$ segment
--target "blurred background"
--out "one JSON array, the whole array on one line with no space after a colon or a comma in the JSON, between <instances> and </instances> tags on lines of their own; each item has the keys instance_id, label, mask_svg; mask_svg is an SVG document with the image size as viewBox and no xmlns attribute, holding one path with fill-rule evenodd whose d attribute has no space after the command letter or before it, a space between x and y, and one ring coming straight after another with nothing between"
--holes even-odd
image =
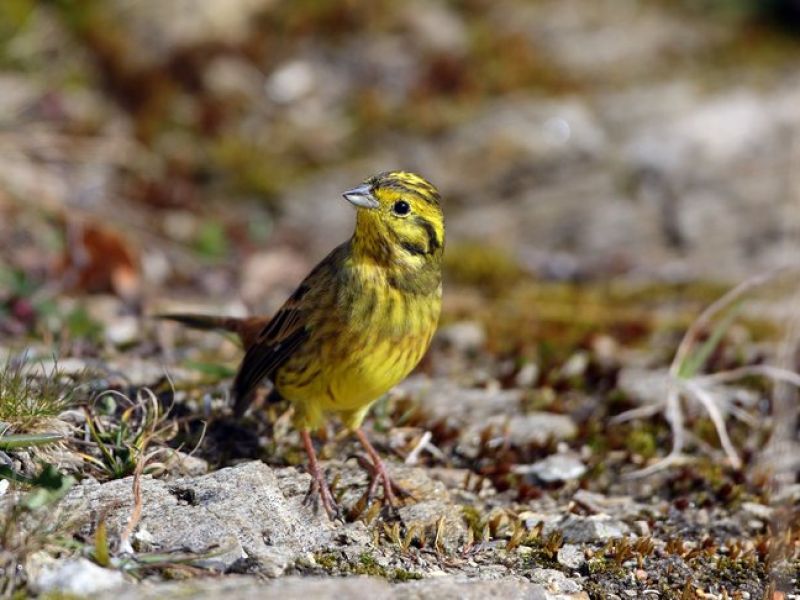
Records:
<instances>
[{"instance_id":1,"label":"blurred background","mask_svg":"<svg viewBox=\"0 0 800 600\"><path fill-rule=\"evenodd\" d=\"M639 281L738 280L753 272L790 262L800 249L800 4L795 0L418 1L144 0L5 0L0 7L0 263L5 288L49 285L81 292L110 292L145 303L162 294L227 301L238 296L250 309L270 310L318 258L349 235L353 216L339 194L371 174L394 167L419 171L439 186L447 203L449 276L456 282L507 286L521 273L549 281L586 281L622 278Z\"/></svg>"},{"instance_id":2,"label":"blurred background","mask_svg":"<svg viewBox=\"0 0 800 600\"><path fill-rule=\"evenodd\" d=\"M0 368L0 379L25 384L6 357L53 360L78 381L89 371L94 378L80 388L91 411L77 418L76 441L86 447L85 420L126 425L128 405L97 402L109 388L135 397L150 386L179 432L156 440L166 447L197 450L200 472L252 457L276 466L301 464L300 444L274 410L251 413L244 425L227 420L227 392L241 349L221 336L156 325L148 316L167 310L270 314L315 263L351 234L355 213L340 195L377 171L416 170L441 188L447 222L444 314L433 348L414 376L374 409L368 424L380 446L410 464L460 469L479 482L462 504L476 506L483 481L521 505L559 495L568 503L577 488L664 503L662 537L730 522L711 512L684 528L685 508L718 505L735 512L742 497L768 506L770 485L751 468L764 463L794 489L794 551L798 551L798 503L797 395L771 380L797 382L800 297L796 281L775 297L725 303L730 312L714 324L696 319L703 309L740 281L796 263L800 252L800 0L1 0L0 5ZM708 458L644 484L619 478L669 454L674 432L659 411L671 380L707 385L686 402L686 450ZM80 455L72 472L105 480L133 474L139 455L120 443L126 458L103 472ZM763 521L744 516L741 537L769 533ZM769 363L787 371L727 386ZM783 426L776 452L762 460L773 422ZM724 418L736 450L721 448L718 425ZM323 459L335 458L334 437L321 435ZM691 324L690 354L675 351ZM717 569L698 562L697 577L714 577ZM0 402L0 425L18 419ZM567 462L558 468L535 466L553 456ZM623 423L612 418L630 410L640 418ZM58 417L65 406L57 402L45 414ZM721 416L702 411L717 400ZM751 572L759 586L766 571Z\"/></svg>"},{"instance_id":3,"label":"blurred background","mask_svg":"<svg viewBox=\"0 0 800 600\"><path fill-rule=\"evenodd\" d=\"M239 314L273 312L314 264L352 231L353 213L340 194L379 170L408 169L422 173L442 189L448 229L443 342L462 351L488 351L491 377L501 377L494 359L511 359L507 380L533 360L545 381L580 349L598 350L598 343L646 346L649 363L661 364L673 354L680 332L733 282L796 261L800 247L800 4L795 0L422 1L140 0L5 0L0 5L0 337L6 350L34 346L44 356L153 356L151 321L140 317L175 308ZM450 374L461 370L444 359L426 368ZM208 360L217 361L218 340L211 335ZM226 357L235 364L239 351L232 345Z\"/></svg>"}]
</instances>

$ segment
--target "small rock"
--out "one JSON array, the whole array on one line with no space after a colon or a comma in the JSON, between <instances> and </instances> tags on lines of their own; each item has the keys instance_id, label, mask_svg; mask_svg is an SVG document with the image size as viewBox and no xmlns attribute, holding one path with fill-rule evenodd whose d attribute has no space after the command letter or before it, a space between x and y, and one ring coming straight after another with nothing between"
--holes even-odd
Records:
<instances>
[{"instance_id":1,"label":"small rock","mask_svg":"<svg viewBox=\"0 0 800 600\"><path fill-rule=\"evenodd\" d=\"M434 530L441 519L444 519L443 537L441 541L446 550L453 550L465 542L467 530L463 520L463 512L461 507L453 503L449 493L443 483L430 478L425 469L391 466L392 473L399 485L413 494L416 500L398 509L399 516L407 526L417 525L430 530Z\"/></svg>"},{"instance_id":2,"label":"small rock","mask_svg":"<svg viewBox=\"0 0 800 600\"><path fill-rule=\"evenodd\" d=\"M269 98L276 103L289 104L298 100L310 93L314 88L316 79L313 65L309 62L302 60L293 60L277 68L268 79L265 85L265 90Z\"/></svg>"},{"instance_id":3,"label":"small rock","mask_svg":"<svg viewBox=\"0 0 800 600\"><path fill-rule=\"evenodd\" d=\"M589 353L581 351L574 354L565 362L561 369L561 375L566 378L581 377L585 372L589 364Z\"/></svg>"},{"instance_id":4,"label":"small rock","mask_svg":"<svg viewBox=\"0 0 800 600\"><path fill-rule=\"evenodd\" d=\"M637 518L641 519L642 512L647 508L639 503L635 502L633 498L629 496L608 496L586 490L578 490L573 497L573 501L593 512L599 514L610 515L616 518L627 520Z\"/></svg>"},{"instance_id":5,"label":"small rock","mask_svg":"<svg viewBox=\"0 0 800 600\"><path fill-rule=\"evenodd\" d=\"M547 598L557 598L560 600L570 598L589 598L583 591L579 582L569 578L560 571L554 569L534 568L531 574L531 581L538 584L542 585L548 593Z\"/></svg>"},{"instance_id":6,"label":"small rock","mask_svg":"<svg viewBox=\"0 0 800 600\"><path fill-rule=\"evenodd\" d=\"M546 444L550 439L559 440L572 439L577 433L577 427L572 419L566 415L544 412L533 412L528 414L513 416L507 423L509 438L512 444L523 446L529 444ZM488 424L503 427L504 418L497 417L489 420Z\"/></svg>"},{"instance_id":7,"label":"small rock","mask_svg":"<svg viewBox=\"0 0 800 600\"><path fill-rule=\"evenodd\" d=\"M425 600L442 599L479 600L489 597L497 597L512 600L547 600L555 597L546 593L542 586L520 578L503 576L489 580L477 580L443 574L421 580L391 585L383 579L368 577L327 577L321 578L292 576L266 581L250 576L228 576L221 578L199 578L178 582L155 582L146 586L131 586L114 594L107 593L99 596L97 600L154 600L162 598L196 598L202 600L210 600L220 598L235 598L239 600L258 600L262 598L312 598L322 600L338 600L345 598L356 600ZM561 596L562 599L586 597L580 596Z\"/></svg>"},{"instance_id":8,"label":"small rock","mask_svg":"<svg viewBox=\"0 0 800 600\"><path fill-rule=\"evenodd\" d=\"M557 559L558 563L570 569L577 570L581 568L586 562L586 558L583 549L579 546L572 544L565 544L558 550Z\"/></svg>"},{"instance_id":9,"label":"small rock","mask_svg":"<svg viewBox=\"0 0 800 600\"><path fill-rule=\"evenodd\" d=\"M554 454L542 460L530 465L518 465L513 468L514 473L527 475L530 474L545 482L569 481L580 478L587 471L586 467L576 455L570 453L558 454Z\"/></svg>"},{"instance_id":10,"label":"small rock","mask_svg":"<svg viewBox=\"0 0 800 600\"><path fill-rule=\"evenodd\" d=\"M445 575L398 585L394 587L394 593L391 597L397 600L436 600L440 599L479 600L492 597L513 600L548 600L548 595L543 587L522 579L507 577L501 579L481 581Z\"/></svg>"},{"instance_id":11,"label":"small rock","mask_svg":"<svg viewBox=\"0 0 800 600\"><path fill-rule=\"evenodd\" d=\"M167 471L173 474L188 476L198 476L206 474L209 470L209 465L206 460L178 451L172 451L168 456L164 462Z\"/></svg>"},{"instance_id":12,"label":"small rock","mask_svg":"<svg viewBox=\"0 0 800 600\"><path fill-rule=\"evenodd\" d=\"M629 527L623 522L604 515L583 516L570 514L565 517L559 522L546 522L543 531L543 535L547 535L559 529L562 533L566 542L575 544L606 541L612 538L618 538L630 533Z\"/></svg>"},{"instance_id":13,"label":"small rock","mask_svg":"<svg viewBox=\"0 0 800 600\"><path fill-rule=\"evenodd\" d=\"M103 592L121 586L125 582L121 572L103 568L83 558L60 560L42 566L40 570L30 582L30 588L38 593L58 593L81 596Z\"/></svg>"},{"instance_id":14,"label":"small rock","mask_svg":"<svg viewBox=\"0 0 800 600\"><path fill-rule=\"evenodd\" d=\"M486 339L486 333L484 328L480 323L473 321L462 321L444 327L439 330L437 334L437 339L446 345L459 352L473 352L479 350L484 346Z\"/></svg>"},{"instance_id":15,"label":"small rock","mask_svg":"<svg viewBox=\"0 0 800 600\"><path fill-rule=\"evenodd\" d=\"M414 47L418 45L436 52L461 53L467 48L469 35L461 14L446 3L414 1L403 3L405 9L403 17L414 37Z\"/></svg>"},{"instance_id":16,"label":"small rock","mask_svg":"<svg viewBox=\"0 0 800 600\"><path fill-rule=\"evenodd\" d=\"M742 511L756 518L764 521L768 521L772 518L774 511L773 507L768 506L753 502L744 502L741 506Z\"/></svg>"},{"instance_id":17,"label":"small rock","mask_svg":"<svg viewBox=\"0 0 800 600\"><path fill-rule=\"evenodd\" d=\"M302 505L303 496L296 497L285 493L282 484L272 469L258 460L222 469L204 476L165 480L143 477L141 482L142 512L138 530L146 530L150 534L136 539L146 549L166 551L177 549L196 554L200 564L222 570L226 569L245 556L255 563L259 571L270 576L279 576L295 558L329 544L336 529L324 515L315 514L310 508ZM126 478L102 484L92 483L75 486L64 499L64 505L105 514L110 534L118 534L127 524L133 507L132 478ZM291 468L293 478L302 481L296 487L304 492L308 489L307 476Z\"/></svg>"},{"instance_id":18,"label":"small rock","mask_svg":"<svg viewBox=\"0 0 800 600\"><path fill-rule=\"evenodd\" d=\"M131 345L139 340L142 329L140 321L136 316L120 316L115 318L106 325L105 332L105 337L108 342L117 347L123 347Z\"/></svg>"},{"instance_id":19,"label":"small rock","mask_svg":"<svg viewBox=\"0 0 800 600\"><path fill-rule=\"evenodd\" d=\"M650 537L651 533L650 527L647 521L643 520L637 520L634 524L636 532L640 537Z\"/></svg>"},{"instance_id":20,"label":"small rock","mask_svg":"<svg viewBox=\"0 0 800 600\"><path fill-rule=\"evenodd\" d=\"M430 419L434 421L444 419L462 427L471 423L478 423L482 427L486 425L486 420L493 416L512 415L519 414L523 391L512 389L505 390L461 387L448 378L431 378L420 375L408 378L395 388L398 393L404 393L416 398Z\"/></svg>"},{"instance_id":21,"label":"small rock","mask_svg":"<svg viewBox=\"0 0 800 600\"><path fill-rule=\"evenodd\" d=\"M618 377L618 385L621 390L634 399L644 403L657 403L663 401L669 391L670 377L668 369L645 369L634 367L628 367L620 370Z\"/></svg>"},{"instance_id":22,"label":"small rock","mask_svg":"<svg viewBox=\"0 0 800 600\"><path fill-rule=\"evenodd\" d=\"M523 365L519 370L515 378L515 384L519 387L533 387L539 379L540 371L538 364L530 362Z\"/></svg>"}]
</instances>

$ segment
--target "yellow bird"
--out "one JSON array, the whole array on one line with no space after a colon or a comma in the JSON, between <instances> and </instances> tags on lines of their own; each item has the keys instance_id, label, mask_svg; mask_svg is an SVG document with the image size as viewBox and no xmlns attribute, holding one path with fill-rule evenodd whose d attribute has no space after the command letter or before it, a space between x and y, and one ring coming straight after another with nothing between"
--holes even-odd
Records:
<instances>
[{"instance_id":1,"label":"yellow bird","mask_svg":"<svg viewBox=\"0 0 800 600\"><path fill-rule=\"evenodd\" d=\"M392 481L380 457L360 427L371 405L412 371L427 350L438 323L442 297L441 270L445 231L439 193L433 185L414 173L397 171L380 173L342 195L357 208L355 231L350 239L333 250L310 273L271 319L256 317L241 319L195 315L163 315L193 327L234 331L241 337L246 352L232 387L240 414L247 407L252 390L266 379L273 382L272 400L286 399L294 406L294 424L301 434L313 479L312 491L317 491L328 515L333 518L338 510L317 459L310 432L318 428L329 414L338 416L346 428L354 432L372 461L370 495L380 481L386 502L393 506L396 492L402 491Z\"/></svg>"}]
</instances>

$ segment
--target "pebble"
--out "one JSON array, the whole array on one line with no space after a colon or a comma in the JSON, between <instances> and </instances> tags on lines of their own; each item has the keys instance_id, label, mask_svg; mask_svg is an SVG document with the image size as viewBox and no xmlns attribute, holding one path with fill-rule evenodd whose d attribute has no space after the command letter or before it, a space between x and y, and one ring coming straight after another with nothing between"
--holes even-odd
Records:
<instances>
[{"instance_id":1,"label":"pebble","mask_svg":"<svg viewBox=\"0 0 800 600\"><path fill-rule=\"evenodd\" d=\"M634 523L635 530L637 534L641 537L649 537L651 534L650 528L648 522L643 520L639 520Z\"/></svg>"},{"instance_id":2,"label":"pebble","mask_svg":"<svg viewBox=\"0 0 800 600\"><path fill-rule=\"evenodd\" d=\"M480 323L473 321L462 321L441 328L437 334L437 338L446 345L459 352L473 352L479 350L484 346L486 339L486 331Z\"/></svg>"},{"instance_id":3,"label":"pebble","mask_svg":"<svg viewBox=\"0 0 800 600\"><path fill-rule=\"evenodd\" d=\"M559 564L570 569L577 570L581 568L586 562L585 553L581 547L573 544L564 544L559 550L557 556L557 560Z\"/></svg>"},{"instance_id":4,"label":"pebble","mask_svg":"<svg viewBox=\"0 0 800 600\"><path fill-rule=\"evenodd\" d=\"M549 592L555 594L576 594L582 592L582 586L576 581L567 577L561 572L555 569L535 568L531 574L531 581L541 585Z\"/></svg>"},{"instance_id":5,"label":"pebble","mask_svg":"<svg viewBox=\"0 0 800 600\"><path fill-rule=\"evenodd\" d=\"M138 318L134 316L121 316L115 318L106 325L105 332L105 337L108 342L117 347L122 347L131 345L139 340L142 331L141 324Z\"/></svg>"},{"instance_id":6,"label":"pebble","mask_svg":"<svg viewBox=\"0 0 800 600\"><path fill-rule=\"evenodd\" d=\"M560 521L554 522L546 522L543 529L543 535L548 535L556 530L561 530L565 542L574 544L605 541L609 539L622 537L631 532L629 527L623 522L604 515L583 516L570 514Z\"/></svg>"},{"instance_id":7,"label":"pebble","mask_svg":"<svg viewBox=\"0 0 800 600\"><path fill-rule=\"evenodd\" d=\"M563 454L554 454L542 460L530 465L516 465L513 469L514 473L526 475L533 475L540 480L544 482L549 482L568 481L578 479L586 473L587 468L579 458L573 454L569 453Z\"/></svg>"},{"instance_id":8,"label":"pebble","mask_svg":"<svg viewBox=\"0 0 800 600\"><path fill-rule=\"evenodd\" d=\"M539 378L540 369L537 363L530 362L523 365L518 372L515 378L515 382L518 387L534 387Z\"/></svg>"},{"instance_id":9,"label":"pebble","mask_svg":"<svg viewBox=\"0 0 800 600\"><path fill-rule=\"evenodd\" d=\"M57 593L78 596L80 597L112 589L124 584L124 579L121 572L103 568L83 558L77 558L54 562L43 566L41 570L30 583L31 588L40 594L47 593Z\"/></svg>"},{"instance_id":10,"label":"pebble","mask_svg":"<svg viewBox=\"0 0 800 600\"><path fill-rule=\"evenodd\" d=\"M742 511L756 518L764 521L768 521L772 518L774 511L772 507L753 502L744 502L741 506Z\"/></svg>"}]
</instances>

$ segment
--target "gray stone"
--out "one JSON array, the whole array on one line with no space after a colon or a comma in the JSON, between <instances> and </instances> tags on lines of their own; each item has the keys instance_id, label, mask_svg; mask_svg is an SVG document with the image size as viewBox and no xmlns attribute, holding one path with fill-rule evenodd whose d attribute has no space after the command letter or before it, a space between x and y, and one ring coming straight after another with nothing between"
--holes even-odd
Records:
<instances>
[{"instance_id":1,"label":"gray stone","mask_svg":"<svg viewBox=\"0 0 800 600\"><path fill-rule=\"evenodd\" d=\"M514 473L528 475L532 475L545 482L567 481L579 478L584 475L587 469L579 457L571 453L554 454L542 460L530 465L518 465L513 468Z\"/></svg>"},{"instance_id":2,"label":"gray stone","mask_svg":"<svg viewBox=\"0 0 800 600\"><path fill-rule=\"evenodd\" d=\"M407 490L414 494L416 500L398 509L400 516L406 526L417 525L434 534L440 521L444 520L441 541L443 548L448 551L455 551L466 542L467 528L463 519L463 512L460 506L452 503L449 493L441 482L433 481L426 477L422 484L411 484L407 478L397 477L396 481Z\"/></svg>"},{"instance_id":3,"label":"gray stone","mask_svg":"<svg viewBox=\"0 0 800 600\"><path fill-rule=\"evenodd\" d=\"M581 568L587 562L584 551L581 547L573 544L565 544L558 550L557 559L558 563L570 569L576 570Z\"/></svg>"},{"instance_id":4,"label":"gray stone","mask_svg":"<svg viewBox=\"0 0 800 600\"><path fill-rule=\"evenodd\" d=\"M772 507L753 502L744 502L741 506L742 512L752 517L766 521L770 521L775 511L776 510Z\"/></svg>"},{"instance_id":5,"label":"gray stone","mask_svg":"<svg viewBox=\"0 0 800 600\"><path fill-rule=\"evenodd\" d=\"M519 414L523 391L514 389L506 390L462 387L449 378L431 378L424 376L411 376L395 388L400 393L405 393L419 400L421 406L431 421L446 419L456 425L463 426L472 423L483 423L494 415L510 415Z\"/></svg>"},{"instance_id":6,"label":"gray stone","mask_svg":"<svg viewBox=\"0 0 800 600\"><path fill-rule=\"evenodd\" d=\"M59 593L80 596L95 594L120 587L125 583L122 573L118 571L103 568L84 558L74 558L76 559L57 560L44 564L38 569L29 569L30 580L29 585L30 589L36 593Z\"/></svg>"},{"instance_id":7,"label":"gray stone","mask_svg":"<svg viewBox=\"0 0 800 600\"><path fill-rule=\"evenodd\" d=\"M620 389L637 401L644 403L660 403L664 402L668 393L670 384L670 376L667 369L646 369L635 367L625 367L620 370L618 377L618 385Z\"/></svg>"},{"instance_id":8,"label":"gray stone","mask_svg":"<svg viewBox=\"0 0 800 600\"><path fill-rule=\"evenodd\" d=\"M250 29L254 16L272 4L272 0L232 0L228 2L218 2L214 0L181 0L165 3L144 3L128 0L115 0L108 3L113 17L126 24L126 33L132 34L137 47L142 53L138 60L158 61L175 49L215 40L233 43L244 38Z\"/></svg>"},{"instance_id":9,"label":"gray stone","mask_svg":"<svg viewBox=\"0 0 800 600\"><path fill-rule=\"evenodd\" d=\"M641 517L642 514L650 511L647 506L634 501L632 497L628 496L610 496L586 490L577 490L573 497L573 501L594 513L608 515L621 520L633 520Z\"/></svg>"},{"instance_id":10,"label":"gray stone","mask_svg":"<svg viewBox=\"0 0 800 600\"><path fill-rule=\"evenodd\" d=\"M260 462L249 462L200 477L164 481L145 477L142 481L142 514L136 538L143 547L139 550L182 551L197 554L199 564L225 570L240 558L254 559L262 571L274 576L282 573L291 561L302 554L330 543L335 527L323 516L302 505L302 498L285 496L272 469ZM83 505L96 513L104 513L111 533L119 534L126 527L133 506L132 477L100 485L96 483L77 486L64 501L73 506ZM305 490L308 485L306 476L295 471L296 478L305 480Z\"/></svg>"},{"instance_id":11,"label":"gray stone","mask_svg":"<svg viewBox=\"0 0 800 600\"><path fill-rule=\"evenodd\" d=\"M107 341L114 346L122 347L131 345L139 340L142 333L142 326L140 321L136 316L118 316L106 325L104 333Z\"/></svg>"},{"instance_id":12,"label":"gray stone","mask_svg":"<svg viewBox=\"0 0 800 600\"><path fill-rule=\"evenodd\" d=\"M585 598L588 600L588 596L583 590L579 582L569 578L560 571L554 569L534 568L531 574L531 581L540 585L544 588L546 593L545 598L548 600L577 600Z\"/></svg>"},{"instance_id":13,"label":"gray stone","mask_svg":"<svg viewBox=\"0 0 800 600\"><path fill-rule=\"evenodd\" d=\"M367 577L327 578L315 578L285 577L266 582L255 577L237 576L228 576L223 578L206 578L189 580L181 582L145 583L138 585L130 585L120 592L101 595L96 600L159 600L163 598L192 598L200 600L215 600L219 598L236 598L236 600L258 600L264 598L282 598L286 600L300 599L339 600L343 598L358 600L389 600L392 596L390 584L383 580Z\"/></svg>"},{"instance_id":14,"label":"gray stone","mask_svg":"<svg viewBox=\"0 0 800 600\"><path fill-rule=\"evenodd\" d=\"M417 1L404 2L402 18L413 36L415 45L424 48L437 52L445 52L458 54L463 52L467 49L469 42L469 35L461 14L446 3Z\"/></svg>"},{"instance_id":15,"label":"gray stone","mask_svg":"<svg viewBox=\"0 0 800 600\"><path fill-rule=\"evenodd\" d=\"M182 452L176 450L168 453L163 463L169 473L181 476L198 476L206 474L209 470L209 466L207 461L201 458Z\"/></svg>"},{"instance_id":16,"label":"gray stone","mask_svg":"<svg viewBox=\"0 0 800 600\"><path fill-rule=\"evenodd\" d=\"M465 388L446 378L429 378L422 376L415 376L408 379L397 387L398 393L406 393L417 399L429 422L445 421L451 426L460 430L459 451L471 456L477 450L482 432L488 427L492 427L499 443L507 436L514 445L545 444L549 439L560 440L570 439L576 435L577 427L569 416L544 412L521 414L523 391L518 389Z\"/></svg>"},{"instance_id":17,"label":"gray stone","mask_svg":"<svg viewBox=\"0 0 800 600\"><path fill-rule=\"evenodd\" d=\"M345 598L356 600L474 600L490 597L507 598L511 600L544 600L555 597L546 593L543 587L521 578L506 577L495 580L473 580L461 577L443 575L422 580L392 585L383 580L369 577L336 577L314 578L286 577L266 582L253 577L233 576L217 579L199 579L177 582L131 585L113 594L100 594L97 600L155 600L161 598L189 597L204 600L229 597L239 600L252 600L267 598L338 600Z\"/></svg>"},{"instance_id":18,"label":"gray stone","mask_svg":"<svg viewBox=\"0 0 800 600\"><path fill-rule=\"evenodd\" d=\"M606 541L612 538L618 538L630 533L630 528L623 522L604 515L583 516L571 514L558 521L545 522L542 535L548 535L557 530L561 530L565 542L575 544Z\"/></svg>"},{"instance_id":19,"label":"gray stone","mask_svg":"<svg viewBox=\"0 0 800 600\"><path fill-rule=\"evenodd\" d=\"M437 340L457 351L462 352L471 352L481 349L485 343L486 339L486 333L484 328L480 323L473 321L462 321L445 326L439 329L436 335Z\"/></svg>"},{"instance_id":20,"label":"gray stone","mask_svg":"<svg viewBox=\"0 0 800 600\"><path fill-rule=\"evenodd\" d=\"M577 434L577 427L572 419L566 415L544 412L532 412L527 414L514 416L509 419L501 416L497 416L489 419L487 424L492 425L501 430L507 429L510 441L516 445L538 444L543 445L552 439L557 441L571 439Z\"/></svg>"},{"instance_id":21,"label":"gray stone","mask_svg":"<svg viewBox=\"0 0 800 600\"><path fill-rule=\"evenodd\" d=\"M398 600L482 600L486 598L500 598L512 600L546 600L548 597L542 587L525 580L508 577L500 580L478 581L449 576L444 576L412 582L396 586L392 597Z\"/></svg>"}]
</instances>

